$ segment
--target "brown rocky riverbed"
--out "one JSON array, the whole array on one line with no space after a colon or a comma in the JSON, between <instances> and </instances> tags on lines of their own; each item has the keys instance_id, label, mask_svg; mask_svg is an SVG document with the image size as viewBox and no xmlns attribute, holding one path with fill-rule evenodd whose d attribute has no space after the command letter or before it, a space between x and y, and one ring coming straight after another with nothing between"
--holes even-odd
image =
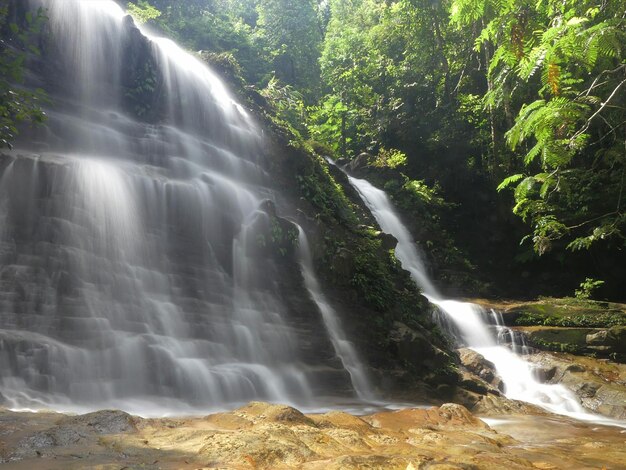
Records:
<instances>
[{"instance_id":1,"label":"brown rocky riverbed","mask_svg":"<svg viewBox=\"0 0 626 470\"><path fill-rule=\"evenodd\" d=\"M118 411L104 411L78 416L42 412L30 413L0 412L0 461L6 469L197 469L201 468L264 469L440 469L615 469L626 468L626 430L618 427L599 426L552 415L530 415L500 416L486 424L460 405L450 404L424 409L415 408L380 412L361 417L341 412L306 415L291 407L254 402L235 410L203 417L143 419Z\"/></svg>"}]
</instances>

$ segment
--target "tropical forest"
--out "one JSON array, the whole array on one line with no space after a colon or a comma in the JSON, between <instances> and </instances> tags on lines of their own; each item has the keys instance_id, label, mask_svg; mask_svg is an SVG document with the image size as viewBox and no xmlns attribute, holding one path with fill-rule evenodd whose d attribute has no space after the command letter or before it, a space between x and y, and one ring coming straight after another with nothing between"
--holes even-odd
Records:
<instances>
[{"instance_id":1,"label":"tropical forest","mask_svg":"<svg viewBox=\"0 0 626 470\"><path fill-rule=\"evenodd\" d=\"M0 467L10 469L308 469L488 470L495 469L624 469L626 459L626 4L611 0L0 0Z\"/></svg>"}]
</instances>

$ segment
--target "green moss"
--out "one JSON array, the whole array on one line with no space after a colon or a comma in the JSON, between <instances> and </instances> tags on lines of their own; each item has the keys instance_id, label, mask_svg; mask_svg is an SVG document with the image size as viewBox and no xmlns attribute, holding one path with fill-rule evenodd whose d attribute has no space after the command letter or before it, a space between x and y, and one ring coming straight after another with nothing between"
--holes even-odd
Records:
<instances>
[{"instance_id":1,"label":"green moss","mask_svg":"<svg viewBox=\"0 0 626 470\"><path fill-rule=\"evenodd\" d=\"M539 349L543 350L573 354L580 354L583 352L584 348L577 345L567 343L551 342L540 339L532 340L532 344Z\"/></svg>"},{"instance_id":2,"label":"green moss","mask_svg":"<svg viewBox=\"0 0 626 470\"><path fill-rule=\"evenodd\" d=\"M568 327L590 327L601 328L622 325L626 325L626 315L620 305L572 298L555 299L551 298L542 298L539 303L526 304L509 311L522 313L515 321L515 325L520 326L535 326L533 325Z\"/></svg>"},{"instance_id":3,"label":"green moss","mask_svg":"<svg viewBox=\"0 0 626 470\"><path fill-rule=\"evenodd\" d=\"M393 303L393 297L394 291L390 273L389 265L384 258L378 256L382 249L380 240L364 237L357 247L354 259L355 266L354 273L350 282L364 299L370 305L376 310L383 311L390 309Z\"/></svg>"},{"instance_id":4,"label":"green moss","mask_svg":"<svg viewBox=\"0 0 626 470\"><path fill-rule=\"evenodd\" d=\"M300 168L295 177L302 195L310 203L318 210L318 216L328 220L335 219L354 226L357 222L357 218L341 186L337 183L329 172L327 166L319 156L311 153L310 156L311 164L304 165Z\"/></svg>"}]
</instances>

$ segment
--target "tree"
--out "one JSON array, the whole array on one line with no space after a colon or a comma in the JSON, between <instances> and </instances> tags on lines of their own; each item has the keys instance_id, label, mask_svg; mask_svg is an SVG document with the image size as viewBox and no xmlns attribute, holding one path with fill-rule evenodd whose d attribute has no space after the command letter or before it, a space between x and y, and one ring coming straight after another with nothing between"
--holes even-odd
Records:
<instances>
[{"instance_id":1,"label":"tree","mask_svg":"<svg viewBox=\"0 0 626 470\"><path fill-rule=\"evenodd\" d=\"M11 147L14 140L18 133L18 124L25 122L41 123L46 117L39 104L45 99L45 93L40 89L32 91L20 87L24 80L25 65L28 54L41 54L33 40L34 36L39 33L45 19L42 9L35 13L27 12L24 18L25 24L23 25L10 21L8 7L0 7L0 147Z\"/></svg>"},{"instance_id":2,"label":"tree","mask_svg":"<svg viewBox=\"0 0 626 470\"><path fill-rule=\"evenodd\" d=\"M521 171L505 179L499 188L514 187L515 202L514 212L533 224L533 247L540 255L550 251L557 241L571 250L587 249L596 242L614 240L623 245L626 220L623 211L626 195L624 191L624 173L626 165L626 129L625 125L626 69L622 51L626 38L626 22L620 2L564 1L531 2L524 0L497 2L490 0L458 0L454 2L452 20L462 28L478 23L485 25L477 39L477 47L494 50L489 62L488 76L492 85L484 100L487 106L503 109L507 116L517 113L506 134L507 144L522 158Z\"/></svg>"},{"instance_id":3,"label":"tree","mask_svg":"<svg viewBox=\"0 0 626 470\"><path fill-rule=\"evenodd\" d=\"M316 3L312 0L259 0L257 8L259 15L257 25L256 34L265 46L267 54L271 57L276 77L281 81L287 84L297 86L305 96L313 97L317 88L319 75L318 60L320 53L321 33Z\"/></svg>"}]
</instances>

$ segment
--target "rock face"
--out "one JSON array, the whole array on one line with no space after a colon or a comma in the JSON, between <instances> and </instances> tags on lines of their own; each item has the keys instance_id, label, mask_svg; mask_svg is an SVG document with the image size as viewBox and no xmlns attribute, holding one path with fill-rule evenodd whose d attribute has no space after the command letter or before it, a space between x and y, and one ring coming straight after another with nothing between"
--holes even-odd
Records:
<instances>
[{"instance_id":1,"label":"rock face","mask_svg":"<svg viewBox=\"0 0 626 470\"><path fill-rule=\"evenodd\" d=\"M401 322L394 322L389 338L390 347L401 361L412 364L424 375L426 380L432 387L436 387L439 394L439 399L450 399L452 390L452 386L458 382L459 378L456 372L446 367L451 357L431 341L427 332L422 328L416 327L412 328Z\"/></svg>"},{"instance_id":2,"label":"rock face","mask_svg":"<svg viewBox=\"0 0 626 470\"><path fill-rule=\"evenodd\" d=\"M534 416L518 417L504 421L516 437L498 432L460 405L446 404L439 407L385 411L360 417L339 411L308 415L288 406L253 402L234 411L215 414L201 418L144 420L116 412L103 412L75 417L43 413L39 414L0 412L2 431L0 438L0 460L4 468L46 470L101 468L193 469L204 468L252 469L399 469L482 469L622 468L626 463L625 439L616 428L596 428L593 433L584 423L574 426L567 440L562 438L563 425L572 426L572 421Z\"/></svg>"}]
</instances>

